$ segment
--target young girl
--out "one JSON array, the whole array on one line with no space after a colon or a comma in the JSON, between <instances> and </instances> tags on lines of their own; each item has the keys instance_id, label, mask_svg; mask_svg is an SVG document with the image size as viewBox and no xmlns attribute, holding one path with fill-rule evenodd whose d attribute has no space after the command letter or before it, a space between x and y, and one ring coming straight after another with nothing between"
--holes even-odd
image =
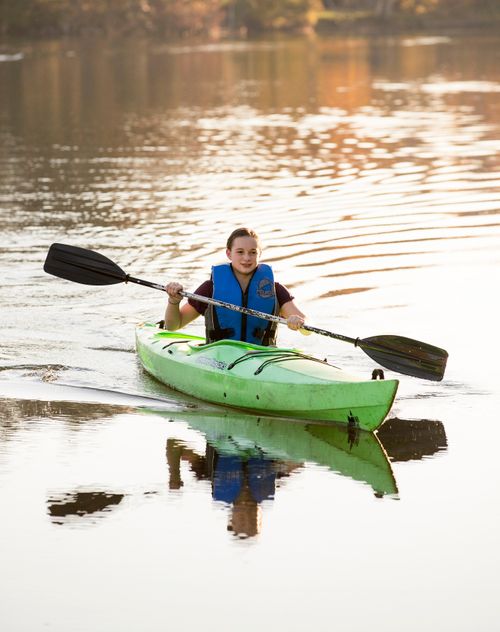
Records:
<instances>
[{"instance_id":1,"label":"young girl","mask_svg":"<svg viewBox=\"0 0 500 632\"><path fill-rule=\"evenodd\" d=\"M249 228L239 228L232 232L227 241L226 254L230 263L213 266L211 278L198 287L195 294L220 300L266 313L279 315L287 320L288 328L295 330L300 329L304 323L305 316L294 303L293 297L285 286L275 282L271 267L266 264L259 263L262 250L257 233ZM179 295L184 286L176 282L169 282L165 288L169 296L165 317L165 329L172 331L182 328L200 315L205 315L207 343L222 339L240 340L268 346L276 344L276 336L277 324L260 318L207 304L192 299L180 306L182 299Z\"/></svg>"}]
</instances>

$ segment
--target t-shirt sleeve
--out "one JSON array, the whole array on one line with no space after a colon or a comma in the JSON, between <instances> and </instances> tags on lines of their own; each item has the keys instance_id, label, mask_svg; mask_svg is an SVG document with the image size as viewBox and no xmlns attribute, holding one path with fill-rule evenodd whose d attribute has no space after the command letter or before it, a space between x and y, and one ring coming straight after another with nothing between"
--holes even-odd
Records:
<instances>
[{"instance_id":1,"label":"t-shirt sleeve","mask_svg":"<svg viewBox=\"0 0 500 632\"><path fill-rule=\"evenodd\" d=\"M204 282L196 289L194 293L204 297L211 298L213 294L213 283L211 279ZM191 298L189 298L188 302L200 315L204 315L208 305L204 303Z\"/></svg>"},{"instance_id":2,"label":"t-shirt sleeve","mask_svg":"<svg viewBox=\"0 0 500 632\"><path fill-rule=\"evenodd\" d=\"M278 302L279 306L281 307L286 303L293 300L294 298L286 287L275 281L275 289Z\"/></svg>"}]
</instances>

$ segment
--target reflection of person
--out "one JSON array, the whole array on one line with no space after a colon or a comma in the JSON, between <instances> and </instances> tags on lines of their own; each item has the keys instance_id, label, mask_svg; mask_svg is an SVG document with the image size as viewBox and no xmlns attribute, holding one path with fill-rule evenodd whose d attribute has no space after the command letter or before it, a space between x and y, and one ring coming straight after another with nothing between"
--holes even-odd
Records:
<instances>
[{"instance_id":1,"label":"reflection of person","mask_svg":"<svg viewBox=\"0 0 500 632\"><path fill-rule=\"evenodd\" d=\"M239 228L232 232L227 241L226 255L230 262L213 266L211 278L198 287L195 293L204 297L213 298L266 313L278 315L286 319L289 329L298 330L304 323L305 316L295 304L293 297L286 287L274 281L273 270L268 264L259 263L262 251L257 233L249 228ZM183 291L183 286L177 282L169 282L165 288L169 296L165 317L165 328L172 331L182 328L200 315L205 315L207 342L223 339L241 340L258 344L275 345L277 324L260 318L204 303L191 299L182 305L179 293Z\"/></svg>"},{"instance_id":2,"label":"reflection of person","mask_svg":"<svg viewBox=\"0 0 500 632\"><path fill-rule=\"evenodd\" d=\"M274 498L277 469L277 464L273 461L254 456L248 459L237 456L219 454L212 448L215 454L213 460L212 490L213 498L233 505L231 518L228 529L238 535L255 536L260 532L262 517L260 503L264 500Z\"/></svg>"},{"instance_id":3,"label":"reflection of person","mask_svg":"<svg viewBox=\"0 0 500 632\"><path fill-rule=\"evenodd\" d=\"M181 441L174 439L168 439L166 449L167 459L169 467L169 489L178 489L183 485L180 474L181 459L187 461L198 479L210 479L212 483L212 495L214 500L220 501L233 505L228 530L241 537L251 537L260 533L262 521L262 510L260 504L263 500L274 498L277 477L286 476L298 466L294 463L287 463L266 459L261 456L252 456L248 458L237 455L220 454L214 447L207 443L205 456L201 456L189 448Z\"/></svg>"},{"instance_id":4,"label":"reflection of person","mask_svg":"<svg viewBox=\"0 0 500 632\"><path fill-rule=\"evenodd\" d=\"M232 531L236 535L242 537L252 537L261 533L262 521L262 509L260 505L252 496L248 487L244 487L234 502L231 517L228 526L228 531Z\"/></svg>"}]
</instances>

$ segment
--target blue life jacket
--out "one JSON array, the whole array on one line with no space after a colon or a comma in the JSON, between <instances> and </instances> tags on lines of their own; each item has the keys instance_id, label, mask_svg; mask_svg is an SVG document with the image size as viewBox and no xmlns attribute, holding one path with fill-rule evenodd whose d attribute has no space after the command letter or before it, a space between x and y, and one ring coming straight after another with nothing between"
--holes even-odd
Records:
<instances>
[{"instance_id":1,"label":"blue life jacket","mask_svg":"<svg viewBox=\"0 0 500 632\"><path fill-rule=\"evenodd\" d=\"M259 264L253 274L246 292L243 292L230 263L213 266L212 270L213 292L213 298L240 306L246 307L269 314L277 314L279 310L275 291L274 278L272 268L266 264ZM254 316L215 306L209 305L205 313L207 343L222 339L228 339L239 340L267 346L276 344L276 336L277 324Z\"/></svg>"}]
</instances>

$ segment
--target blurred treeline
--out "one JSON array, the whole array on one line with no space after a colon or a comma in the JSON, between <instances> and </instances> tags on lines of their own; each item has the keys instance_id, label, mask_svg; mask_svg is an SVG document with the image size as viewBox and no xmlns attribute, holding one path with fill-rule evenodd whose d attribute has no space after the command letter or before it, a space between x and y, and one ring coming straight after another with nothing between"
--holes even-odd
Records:
<instances>
[{"instance_id":1,"label":"blurred treeline","mask_svg":"<svg viewBox=\"0 0 500 632\"><path fill-rule=\"evenodd\" d=\"M450 23L463 22L483 23L500 15L499 0L0 0L0 35L63 35L102 34L110 35L149 34L167 37L200 35L215 37L229 33L253 33L269 30L289 30L312 29L319 25L334 28L359 24L377 26L424 24L430 27L434 19L441 24L448 19Z\"/></svg>"}]
</instances>

